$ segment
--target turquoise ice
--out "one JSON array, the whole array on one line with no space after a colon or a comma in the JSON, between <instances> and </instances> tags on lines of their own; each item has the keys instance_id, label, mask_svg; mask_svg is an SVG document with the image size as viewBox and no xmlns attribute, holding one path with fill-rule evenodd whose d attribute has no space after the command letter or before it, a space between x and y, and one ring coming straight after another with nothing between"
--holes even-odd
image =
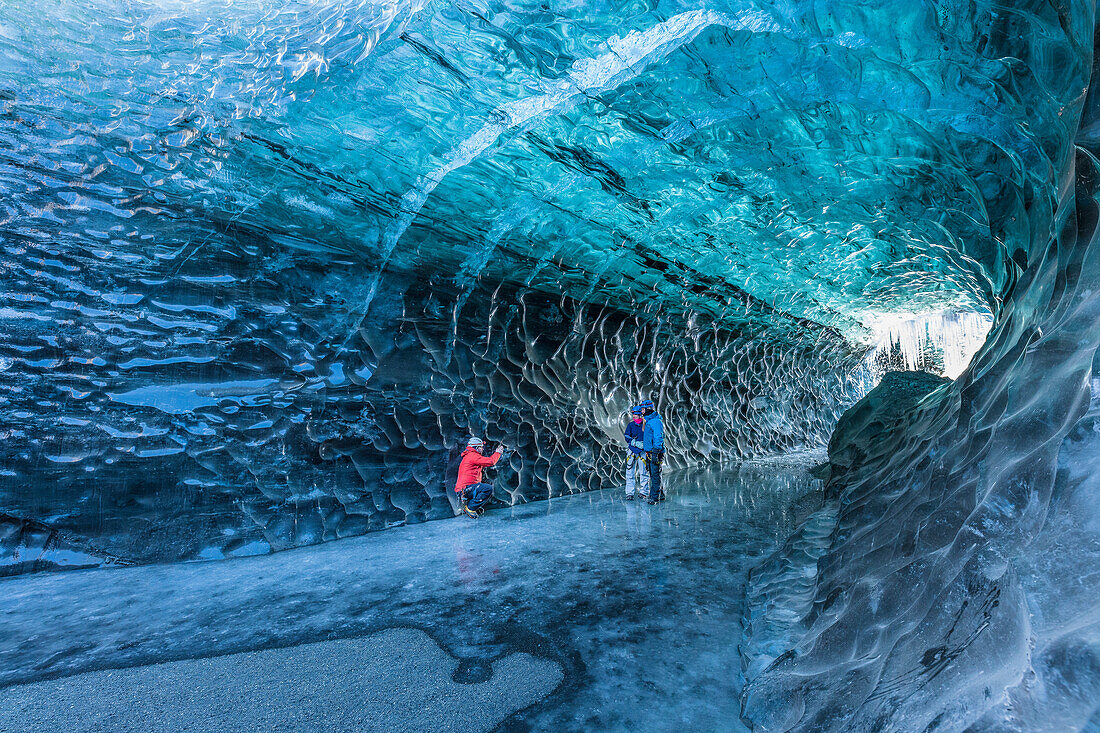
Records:
<instances>
[{"instance_id":1,"label":"turquoise ice","mask_svg":"<svg viewBox=\"0 0 1100 733\"><path fill-rule=\"evenodd\" d=\"M668 420L670 469L830 448L824 505L754 577L748 594L744 718L763 730L878 729L1092 729L1100 690L1093 365L1097 342L1097 101L1092 80L1096 7L1092 3L896 2L517 3L60 0L4 4L0 23L0 573L255 555L454 515L447 463L470 433L517 448L498 474L498 498L513 504L617 486L621 473L621 426L630 404L652 396ZM942 372L950 384L895 377L871 391L888 370Z\"/></svg>"}]
</instances>

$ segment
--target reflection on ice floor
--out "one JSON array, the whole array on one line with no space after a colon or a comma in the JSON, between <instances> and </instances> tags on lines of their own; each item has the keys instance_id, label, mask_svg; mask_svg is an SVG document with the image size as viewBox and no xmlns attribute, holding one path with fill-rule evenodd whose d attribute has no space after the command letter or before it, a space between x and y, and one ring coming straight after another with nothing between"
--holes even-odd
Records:
<instances>
[{"instance_id":1,"label":"reflection on ice floor","mask_svg":"<svg viewBox=\"0 0 1100 733\"><path fill-rule=\"evenodd\" d=\"M740 614L747 569L789 532L794 518L791 504L816 486L802 468L747 463L736 470L685 471L668 475L669 501L656 507L625 501L618 492L595 492L492 511L482 519L433 522L325 545L233 561L87 571L0 580L0 684L8 685L114 667L131 667L275 647L283 648L285 674L306 689L340 670L339 657L323 670L304 669L294 649L310 641L361 636L393 627L419 627L459 663L453 678L458 683L483 683L504 658L520 652L551 662L565 677L555 690L527 709L485 711L512 727L541 729L738 730ZM54 698L44 690L12 687L0 693L37 710ZM400 669L421 652L418 647L379 664ZM436 684L417 680L411 665L407 685ZM327 685L323 694L339 695L339 686ZM310 720L312 726L337 720Z\"/></svg>"}]
</instances>

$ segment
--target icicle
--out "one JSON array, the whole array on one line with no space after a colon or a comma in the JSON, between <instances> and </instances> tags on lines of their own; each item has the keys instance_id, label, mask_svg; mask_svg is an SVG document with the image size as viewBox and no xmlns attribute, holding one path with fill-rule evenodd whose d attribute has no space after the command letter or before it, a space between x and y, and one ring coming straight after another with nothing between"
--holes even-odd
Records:
<instances>
[{"instance_id":1,"label":"icicle","mask_svg":"<svg viewBox=\"0 0 1100 733\"><path fill-rule=\"evenodd\" d=\"M974 312L953 312L927 315L914 318L895 317L881 319L870 326L874 336L874 344L867 356L866 364L872 383L877 384L884 372L892 370L915 370L932 372L955 380L966 368L975 354L984 342L992 323L990 313Z\"/></svg>"}]
</instances>

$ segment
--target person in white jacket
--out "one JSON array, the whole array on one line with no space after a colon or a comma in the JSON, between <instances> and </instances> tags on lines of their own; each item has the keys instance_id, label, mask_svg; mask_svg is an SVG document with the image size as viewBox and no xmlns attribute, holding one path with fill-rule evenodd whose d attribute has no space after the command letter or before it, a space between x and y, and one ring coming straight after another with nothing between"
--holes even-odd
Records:
<instances>
[{"instance_id":1,"label":"person in white jacket","mask_svg":"<svg viewBox=\"0 0 1100 733\"><path fill-rule=\"evenodd\" d=\"M632 408L632 419L628 424L624 432L628 450L626 461L626 500L634 500L636 492L644 499L648 499L650 482L646 462L643 441L644 427L642 415L643 411L641 407L636 406Z\"/></svg>"}]
</instances>

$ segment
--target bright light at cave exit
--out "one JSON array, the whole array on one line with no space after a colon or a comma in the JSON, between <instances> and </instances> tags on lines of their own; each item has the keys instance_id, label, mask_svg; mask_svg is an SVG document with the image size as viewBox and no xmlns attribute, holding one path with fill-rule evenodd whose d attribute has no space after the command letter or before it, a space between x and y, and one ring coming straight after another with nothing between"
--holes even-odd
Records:
<instances>
[{"instance_id":1,"label":"bright light at cave exit","mask_svg":"<svg viewBox=\"0 0 1100 733\"><path fill-rule=\"evenodd\" d=\"M871 339L873 347L866 357L870 366L880 354L892 350L900 350L906 369L915 370L921 368L922 356L931 353L942 353L943 366L942 373L946 378L957 379L967 367L974 356L984 343L992 324L992 317L989 313L975 312L950 312L917 316L905 315L894 315L884 316L866 324L873 335Z\"/></svg>"}]
</instances>

